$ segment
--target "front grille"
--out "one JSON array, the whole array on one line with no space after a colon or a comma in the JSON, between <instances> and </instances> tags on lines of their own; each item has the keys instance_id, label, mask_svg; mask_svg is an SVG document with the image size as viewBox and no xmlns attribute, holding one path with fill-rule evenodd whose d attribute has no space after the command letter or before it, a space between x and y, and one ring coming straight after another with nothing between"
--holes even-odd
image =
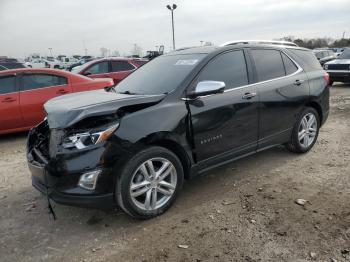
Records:
<instances>
[{"instance_id":1,"label":"front grille","mask_svg":"<svg viewBox=\"0 0 350 262\"><path fill-rule=\"evenodd\" d=\"M350 65L348 64L329 64L328 66L328 70L349 70Z\"/></svg>"}]
</instances>

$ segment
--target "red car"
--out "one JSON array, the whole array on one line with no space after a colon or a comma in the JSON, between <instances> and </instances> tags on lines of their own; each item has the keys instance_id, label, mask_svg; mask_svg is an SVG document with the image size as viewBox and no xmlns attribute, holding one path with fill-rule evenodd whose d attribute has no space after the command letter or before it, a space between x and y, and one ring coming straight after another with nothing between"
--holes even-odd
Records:
<instances>
[{"instance_id":1,"label":"red car","mask_svg":"<svg viewBox=\"0 0 350 262\"><path fill-rule=\"evenodd\" d=\"M50 69L34 69L25 68L21 69L17 69L0 71L0 134L10 133L28 130L43 120L45 113L43 109L43 104L50 99L64 94L103 88L113 86L114 84L112 79L91 79L84 76L78 75L65 71Z\"/></svg>"},{"instance_id":2,"label":"red car","mask_svg":"<svg viewBox=\"0 0 350 262\"><path fill-rule=\"evenodd\" d=\"M72 72L73 72L93 78L103 78L107 77L113 79L115 84L119 83L122 80L134 71L134 70L148 62L148 60L144 60L133 58L126 58L108 57L110 58L105 58L91 61L83 65L76 70L73 69Z\"/></svg>"}]
</instances>

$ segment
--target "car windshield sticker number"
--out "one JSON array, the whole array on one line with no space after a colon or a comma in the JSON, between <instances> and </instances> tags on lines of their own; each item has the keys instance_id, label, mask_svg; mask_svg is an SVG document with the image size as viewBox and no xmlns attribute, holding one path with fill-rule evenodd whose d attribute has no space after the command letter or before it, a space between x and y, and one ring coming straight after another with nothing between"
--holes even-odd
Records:
<instances>
[{"instance_id":1,"label":"car windshield sticker number","mask_svg":"<svg viewBox=\"0 0 350 262\"><path fill-rule=\"evenodd\" d=\"M198 61L198 59L188 59L186 60L179 60L174 64L177 65L186 65L184 66L188 65L192 66L196 64Z\"/></svg>"}]
</instances>

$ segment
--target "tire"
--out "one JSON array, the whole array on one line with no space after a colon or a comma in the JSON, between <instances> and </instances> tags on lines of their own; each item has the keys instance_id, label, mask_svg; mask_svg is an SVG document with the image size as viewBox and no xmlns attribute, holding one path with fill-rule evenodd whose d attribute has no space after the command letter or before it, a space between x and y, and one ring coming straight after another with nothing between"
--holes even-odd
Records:
<instances>
[{"instance_id":1,"label":"tire","mask_svg":"<svg viewBox=\"0 0 350 262\"><path fill-rule=\"evenodd\" d=\"M58 65L54 65L54 69L59 69L60 67Z\"/></svg>"},{"instance_id":2,"label":"tire","mask_svg":"<svg viewBox=\"0 0 350 262\"><path fill-rule=\"evenodd\" d=\"M320 121L318 113L314 108L308 107L303 110L299 116L293 128L293 129L290 141L286 145L287 149L292 152L297 153L305 153L309 151L314 145L317 140L318 135L320 126ZM314 116L315 124L305 128L305 126L309 126L312 121L309 117ZM305 124L305 120L309 119ZM304 139L302 136L304 133ZM304 132L302 132L304 128Z\"/></svg>"},{"instance_id":3,"label":"tire","mask_svg":"<svg viewBox=\"0 0 350 262\"><path fill-rule=\"evenodd\" d=\"M129 159L118 175L115 194L118 205L127 213L133 217L140 219L149 219L157 216L163 213L172 205L176 198L179 191L183 184L184 176L183 167L177 156L166 148L155 146L151 146L139 152ZM155 173L151 172L153 166ZM165 172L160 172L163 167ZM158 175L158 180L154 178ZM162 180L162 174L164 177Z\"/></svg>"}]
</instances>

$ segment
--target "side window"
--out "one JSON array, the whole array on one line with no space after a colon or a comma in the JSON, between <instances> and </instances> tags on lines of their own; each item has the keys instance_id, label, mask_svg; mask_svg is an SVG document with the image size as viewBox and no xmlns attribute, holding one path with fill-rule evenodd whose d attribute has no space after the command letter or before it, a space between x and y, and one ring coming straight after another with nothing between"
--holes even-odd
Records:
<instances>
[{"instance_id":1,"label":"side window","mask_svg":"<svg viewBox=\"0 0 350 262\"><path fill-rule=\"evenodd\" d=\"M108 62L106 61L104 62L97 63L93 65L89 68L87 69L85 73L95 74L108 73L109 69L108 71Z\"/></svg>"},{"instance_id":2,"label":"side window","mask_svg":"<svg viewBox=\"0 0 350 262\"><path fill-rule=\"evenodd\" d=\"M67 78L60 76L45 74L24 74L22 77L22 86L21 91L31 90L40 88L49 87L53 86L64 85L68 83Z\"/></svg>"},{"instance_id":3,"label":"side window","mask_svg":"<svg viewBox=\"0 0 350 262\"><path fill-rule=\"evenodd\" d=\"M288 58L290 57L288 57L283 53L281 53L286 72L286 75L289 75L297 71L298 69L297 67L292 60Z\"/></svg>"},{"instance_id":4,"label":"side window","mask_svg":"<svg viewBox=\"0 0 350 262\"><path fill-rule=\"evenodd\" d=\"M16 92L16 77L14 76L3 76L5 77L0 77L0 95L2 94L6 94Z\"/></svg>"},{"instance_id":5,"label":"side window","mask_svg":"<svg viewBox=\"0 0 350 262\"><path fill-rule=\"evenodd\" d=\"M112 66L112 72L127 71L136 69L132 65L125 61L113 61L111 62Z\"/></svg>"},{"instance_id":6,"label":"side window","mask_svg":"<svg viewBox=\"0 0 350 262\"><path fill-rule=\"evenodd\" d=\"M264 81L280 77L285 76L285 72L283 63L281 55L279 51L275 50L272 50L263 49L259 50L252 50L252 55L254 59L259 81Z\"/></svg>"},{"instance_id":7,"label":"side window","mask_svg":"<svg viewBox=\"0 0 350 262\"><path fill-rule=\"evenodd\" d=\"M243 51L241 50L239 51L233 51L222 54L218 56L207 65L201 72L196 82L197 83L201 81L223 81L226 86L226 90L241 86L248 85L248 79L246 63Z\"/></svg>"}]
</instances>

